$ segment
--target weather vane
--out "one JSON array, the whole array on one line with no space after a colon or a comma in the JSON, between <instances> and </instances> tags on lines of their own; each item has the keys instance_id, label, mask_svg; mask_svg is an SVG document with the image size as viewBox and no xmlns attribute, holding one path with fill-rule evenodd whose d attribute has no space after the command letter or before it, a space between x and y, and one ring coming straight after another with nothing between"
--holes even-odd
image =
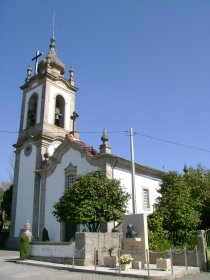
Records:
<instances>
[{"instance_id":1,"label":"weather vane","mask_svg":"<svg viewBox=\"0 0 210 280\"><path fill-rule=\"evenodd\" d=\"M54 10L53 17L53 25L52 34L52 38L55 39L56 26L55 25L55 12Z\"/></svg>"}]
</instances>

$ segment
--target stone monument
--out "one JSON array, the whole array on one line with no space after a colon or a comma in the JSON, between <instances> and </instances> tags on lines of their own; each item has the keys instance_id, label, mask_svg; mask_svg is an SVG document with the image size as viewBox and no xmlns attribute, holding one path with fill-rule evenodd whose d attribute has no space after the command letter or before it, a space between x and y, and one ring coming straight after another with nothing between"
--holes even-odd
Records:
<instances>
[{"instance_id":1,"label":"stone monument","mask_svg":"<svg viewBox=\"0 0 210 280\"><path fill-rule=\"evenodd\" d=\"M148 250L148 235L147 222L147 218L146 214L142 213L144 214L139 214L125 215L123 219L123 253L132 255L133 259L133 267L135 268L139 268L144 267L144 266L147 262L147 255L146 250Z\"/></svg>"}]
</instances>

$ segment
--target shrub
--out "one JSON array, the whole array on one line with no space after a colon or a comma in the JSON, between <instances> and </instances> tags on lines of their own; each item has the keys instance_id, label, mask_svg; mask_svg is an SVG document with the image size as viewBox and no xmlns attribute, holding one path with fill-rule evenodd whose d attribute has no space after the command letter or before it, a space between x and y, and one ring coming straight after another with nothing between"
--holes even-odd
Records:
<instances>
[{"instance_id":1,"label":"shrub","mask_svg":"<svg viewBox=\"0 0 210 280\"><path fill-rule=\"evenodd\" d=\"M20 237L20 259L23 260L29 258L30 252L30 240L27 234L26 233L22 233Z\"/></svg>"}]
</instances>

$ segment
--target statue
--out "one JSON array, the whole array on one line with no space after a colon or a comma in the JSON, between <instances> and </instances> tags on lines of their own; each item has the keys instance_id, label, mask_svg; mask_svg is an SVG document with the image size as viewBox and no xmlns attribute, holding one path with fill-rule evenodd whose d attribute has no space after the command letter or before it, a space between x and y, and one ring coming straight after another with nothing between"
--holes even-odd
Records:
<instances>
[{"instance_id":1,"label":"statue","mask_svg":"<svg viewBox=\"0 0 210 280\"><path fill-rule=\"evenodd\" d=\"M30 226L29 220L28 219L24 225L24 230L25 228L24 232L28 237L30 242L32 239L32 234L30 230L31 227Z\"/></svg>"},{"instance_id":2,"label":"statue","mask_svg":"<svg viewBox=\"0 0 210 280\"><path fill-rule=\"evenodd\" d=\"M132 238L137 237L137 233L134 229L134 228L132 224L128 224L127 227L126 239L127 238Z\"/></svg>"}]
</instances>

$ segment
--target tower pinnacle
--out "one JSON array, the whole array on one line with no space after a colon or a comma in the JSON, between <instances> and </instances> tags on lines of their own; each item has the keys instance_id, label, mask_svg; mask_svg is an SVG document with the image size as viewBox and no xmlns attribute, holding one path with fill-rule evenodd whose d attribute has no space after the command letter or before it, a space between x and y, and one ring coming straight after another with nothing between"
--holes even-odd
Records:
<instances>
[{"instance_id":1,"label":"tower pinnacle","mask_svg":"<svg viewBox=\"0 0 210 280\"><path fill-rule=\"evenodd\" d=\"M111 148L108 142L109 139L106 128L104 128L103 133L101 139L103 143L103 144L100 145L100 153L103 154L111 154Z\"/></svg>"}]
</instances>

